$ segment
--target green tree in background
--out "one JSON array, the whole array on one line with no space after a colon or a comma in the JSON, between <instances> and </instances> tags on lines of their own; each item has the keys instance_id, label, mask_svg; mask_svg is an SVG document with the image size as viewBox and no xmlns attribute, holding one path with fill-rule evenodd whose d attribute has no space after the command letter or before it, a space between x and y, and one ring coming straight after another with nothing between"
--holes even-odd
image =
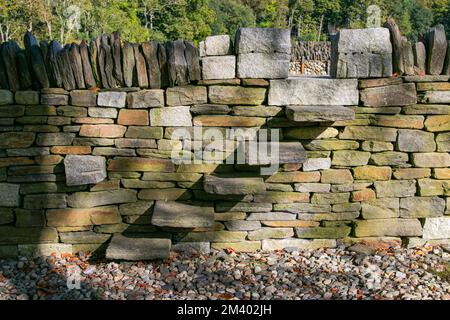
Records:
<instances>
[{"instance_id":1,"label":"green tree in background","mask_svg":"<svg viewBox=\"0 0 450 320\"><path fill-rule=\"evenodd\" d=\"M381 8L382 21L391 16L396 20L403 34L413 41L420 37L432 24L443 23L450 37L450 0L224 0L1 0L0 5L0 41L6 41L10 39L21 40L25 31L30 30L39 38L56 39L63 43L88 39L104 33L120 31L123 39L134 42L152 39L163 41L181 38L197 42L212 34L234 34L237 28L246 26L294 28L300 40L327 40L329 31L337 31L341 28L363 28L366 24L368 6L374 4Z\"/></svg>"},{"instance_id":2,"label":"green tree in background","mask_svg":"<svg viewBox=\"0 0 450 320\"><path fill-rule=\"evenodd\" d=\"M211 0L209 5L211 9L215 12L216 18L211 27L213 34L227 34L234 35L238 27L252 27L256 26L256 18L251 8L245 5L234 0Z\"/></svg>"}]
</instances>

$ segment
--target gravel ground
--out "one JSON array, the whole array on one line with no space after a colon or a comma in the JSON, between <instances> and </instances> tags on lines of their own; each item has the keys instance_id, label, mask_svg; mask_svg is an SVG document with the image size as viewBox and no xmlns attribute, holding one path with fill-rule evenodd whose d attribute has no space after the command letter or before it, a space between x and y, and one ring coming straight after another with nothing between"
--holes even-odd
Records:
<instances>
[{"instance_id":1,"label":"gravel ground","mask_svg":"<svg viewBox=\"0 0 450 320\"><path fill-rule=\"evenodd\" d=\"M142 262L108 262L100 261L90 262L88 255L52 257L29 259L23 258L18 261L0 260L0 299L246 299L445 299L450 300L450 284L437 276L448 264L450 260L448 252L438 247L428 247L412 249L392 248L367 254L366 249L357 246L349 249L344 247L311 251L290 251L247 253L215 251L208 255L186 255L174 254L166 261Z\"/></svg>"}]
</instances>

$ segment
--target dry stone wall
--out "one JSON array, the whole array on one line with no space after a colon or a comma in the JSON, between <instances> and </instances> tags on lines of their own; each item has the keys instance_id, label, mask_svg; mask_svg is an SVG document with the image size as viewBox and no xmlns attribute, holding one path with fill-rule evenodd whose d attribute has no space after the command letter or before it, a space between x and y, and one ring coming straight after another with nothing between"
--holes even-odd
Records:
<instances>
[{"instance_id":1,"label":"dry stone wall","mask_svg":"<svg viewBox=\"0 0 450 320\"><path fill-rule=\"evenodd\" d=\"M3 69L0 94L0 257L9 256L87 251L94 251L113 259L137 260L167 257L170 250L209 252L210 248L244 251L331 247L344 243L368 242L379 246L403 242L411 246L428 242L450 242L450 75L393 76L396 46L392 44L388 29L354 30L359 43L365 41L364 33L370 33L370 44L358 43L359 56L354 60L347 58L354 45L351 31L345 31L336 46L334 67L344 79L298 77L288 79L290 43L288 31L269 29L241 29L234 42L227 36L210 37L200 44L199 53L181 40L163 46L153 43L134 45L120 42L117 34L99 39L86 51L80 50L82 69L66 61L56 65L72 70L72 78L63 73L54 74L50 84L60 75L65 75L59 87L44 87L45 80L37 80L37 66L25 91L24 79L16 81L10 71L21 64L7 65L17 57L9 51L13 44L2 45ZM239 146L228 129L240 129L244 135L254 136L266 129L279 129L269 134L279 133L280 168L272 172L260 171L269 163L267 158L258 158L247 148L241 163L236 160ZM151 62L165 54L169 72L165 74ZM105 59L107 68L84 69L83 61L92 64ZM190 164L174 161L174 155L200 159ZM427 47L433 65L444 59ZM72 46L56 57L56 61L70 57ZM51 55L32 66L52 64ZM258 149L275 143L259 139ZM212 139L210 128L222 139ZM235 160L213 163L215 159L231 159Z\"/></svg>"}]
</instances>

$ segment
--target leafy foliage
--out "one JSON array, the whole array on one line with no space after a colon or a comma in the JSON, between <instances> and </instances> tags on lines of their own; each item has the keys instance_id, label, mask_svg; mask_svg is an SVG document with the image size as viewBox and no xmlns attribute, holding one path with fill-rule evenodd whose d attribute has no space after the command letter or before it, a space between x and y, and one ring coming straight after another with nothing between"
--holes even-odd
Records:
<instances>
[{"instance_id":1,"label":"leafy foliage","mask_svg":"<svg viewBox=\"0 0 450 320\"><path fill-rule=\"evenodd\" d=\"M397 22L403 34L415 42L432 24L443 23L450 36L450 0L224 0L1 0L0 5L0 41L6 41L10 39L21 40L24 31L30 30L39 38L56 39L63 43L78 41L114 31L120 31L124 39L134 42L155 39L162 41L180 38L192 40L196 42L211 34L234 34L237 28L247 26L292 28L297 31L298 37L303 40L326 40L329 32L344 28L365 28L367 16L367 6L377 4L381 10L381 21L392 16Z\"/></svg>"}]
</instances>

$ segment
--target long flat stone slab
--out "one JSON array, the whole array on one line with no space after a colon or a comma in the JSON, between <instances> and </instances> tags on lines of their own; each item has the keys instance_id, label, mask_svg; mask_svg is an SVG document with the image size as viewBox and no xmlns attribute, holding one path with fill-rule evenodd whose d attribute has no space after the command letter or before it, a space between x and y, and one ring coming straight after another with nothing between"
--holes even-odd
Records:
<instances>
[{"instance_id":1,"label":"long flat stone slab","mask_svg":"<svg viewBox=\"0 0 450 320\"><path fill-rule=\"evenodd\" d=\"M214 208L210 206L191 205L174 201L157 201L154 210L152 218L152 224L161 227L186 228L211 228L214 224Z\"/></svg>"},{"instance_id":2,"label":"long flat stone slab","mask_svg":"<svg viewBox=\"0 0 450 320\"><path fill-rule=\"evenodd\" d=\"M169 239L148 238L129 238L119 234L115 234L112 239L106 251L106 259L123 260L130 260L132 261L141 260L164 259L169 257L171 242Z\"/></svg>"},{"instance_id":3,"label":"long flat stone slab","mask_svg":"<svg viewBox=\"0 0 450 320\"><path fill-rule=\"evenodd\" d=\"M307 156L306 151L303 146L300 142L257 142L257 146L258 150L251 150L247 144L246 149L246 163L252 165L267 165L275 162L273 156L275 156L278 150L278 164L299 164L303 163L307 160Z\"/></svg>"},{"instance_id":4,"label":"long flat stone slab","mask_svg":"<svg viewBox=\"0 0 450 320\"><path fill-rule=\"evenodd\" d=\"M263 179L259 177L230 177L222 176L206 175L204 178L204 190L209 193L213 194L230 195L242 195L260 193L265 191L266 189Z\"/></svg>"},{"instance_id":5,"label":"long flat stone slab","mask_svg":"<svg viewBox=\"0 0 450 320\"><path fill-rule=\"evenodd\" d=\"M359 101L358 82L356 79L341 79L306 77L300 77L296 78L291 78L280 80L271 80L268 97L268 104L276 106L296 105L309 106L314 105L337 106L345 106L358 105Z\"/></svg>"},{"instance_id":6,"label":"long flat stone slab","mask_svg":"<svg viewBox=\"0 0 450 320\"><path fill-rule=\"evenodd\" d=\"M286 116L291 120L298 122L329 122L343 120L353 120L355 117L355 111L347 107L341 106L286 106Z\"/></svg>"}]
</instances>

